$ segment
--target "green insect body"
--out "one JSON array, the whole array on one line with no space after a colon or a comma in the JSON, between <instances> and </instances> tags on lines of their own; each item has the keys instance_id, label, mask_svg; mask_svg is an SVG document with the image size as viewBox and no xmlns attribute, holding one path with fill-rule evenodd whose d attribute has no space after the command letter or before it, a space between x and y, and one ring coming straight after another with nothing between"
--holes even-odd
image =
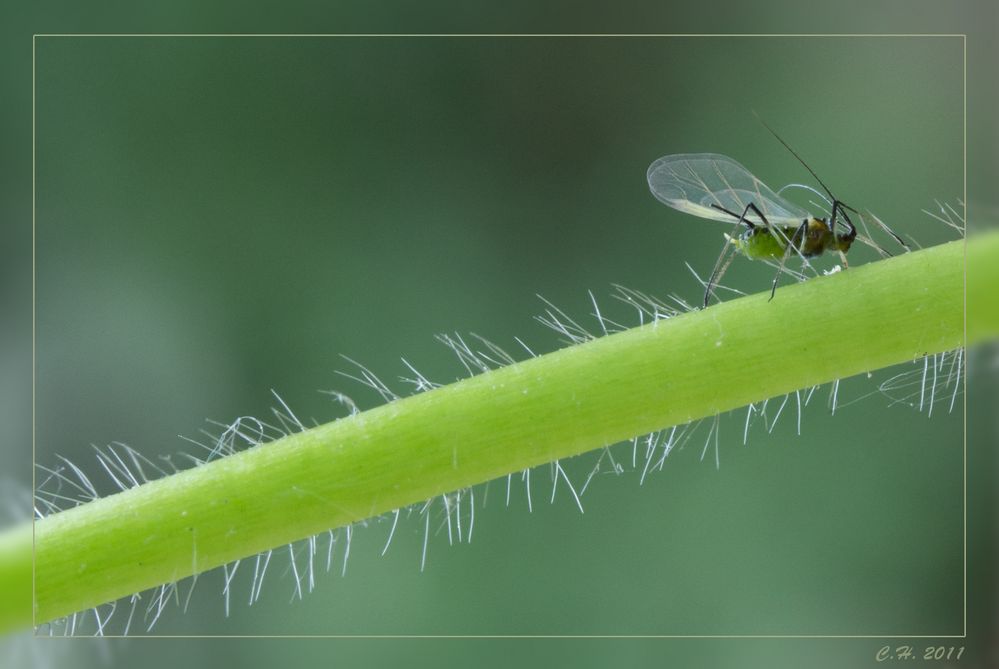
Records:
<instances>
[{"instance_id":1,"label":"green insect body","mask_svg":"<svg viewBox=\"0 0 999 669\"><path fill-rule=\"evenodd\" d=\"M704 307L736 254L753 259L773 260L779 268L772 285L771 300L776 290L777 281L786 261L797 256L808 258L820 255L827 251L838 252L845 266L846 254L858 233L846 212L846 207L828 192L831 211L831 218L817 218L802 207L787 200L749 172L746 168L731 158L717 154L674 154L659 158L648 167L647 179L651 192L658 200L674 209L702 218L722 222L743 229L740 235L726 235L725 245L705 286Z\"/></svg>"},{"instance_id":2,"label":"green insect body","mask_svg":"<svg viewBox=\"0 0 999 669\"><path fill-rule=\"evenodd\" d=\"M774 226L770 228L758 225L745 231L738 236L729 238L731 244L735 246L739 253L750 259L774 259L779 260L784 257L789 244L793 243L799 254L807 258L815 257L826 251L838 251L845 254L851 246L853 238L846 234L833 234L826 220L811 218L806 226Z\"/></svg>"}]
</instances>

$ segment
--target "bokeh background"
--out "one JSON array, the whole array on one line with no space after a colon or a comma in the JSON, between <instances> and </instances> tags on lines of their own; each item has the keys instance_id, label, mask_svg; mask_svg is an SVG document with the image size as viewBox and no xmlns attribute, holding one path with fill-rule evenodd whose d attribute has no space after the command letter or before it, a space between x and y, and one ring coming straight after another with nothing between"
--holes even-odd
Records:
<instances>
[{"instance_id":1,"label":"bokeh background","mask_svg":"<svg viewBox=\"0 0 999 669\"><path fill-rule=\"evenodd\" d=\"M872 211L925 246L954 236L919 210L963 197L964 42L959 38L114 38L43 37L36 40L37 462L51 466L61 454L85 468L105 490L91 446L123 441L152 457L190 449L177 435L197 437L206 420L267 414L273 388L300 415L324 422L342 413L319 389L341 389L367 408L378 398L337 375L347 354L392 382L407 372L402 357L434 381L453 381L463 369L433 337L439 332L475 332L513 350L518 336L539 352L559 347L557 337L532 319L544 309L536 293L583 320L591 310L587 289L617 321L632 318L609 297L612 284L698 301L701 289L688 270L710 271L725 228L673 212L651 198L643 177L648 163L666 153L712 151L735 157L768 183L810 182L806 173L752 116L753 109L780 131L843 200ZM771 435L758 426L742 446L743 413L722 420L720 469L695 440L641 487L636 474L599 476L585 495L582 515L563 489L551 506L548 470L536 470L533 513L517 486L507 509L503 485L493 484L470 545L449 546L443 533L432 538L426 570L420 571L422 523L402 521L384 558L387 522L355 530L347 573L319 574L314 592L295 602L286 560L276 556L260 602L248 608L249 581L237 578L227 618L219 573L202 576L185 612L169 606L152 633L173 635L948 635L964 630L963 397L952 414L938 404L932 417L873 392L897 369L843 384L837 414L829 415L824 388L804 411L800 438L788 413ZM153 643L55 647L63 662L161 666L225 658L245 663L329 657L329 643L204 640L153 653ZM881 642L752 641L747 655L775 666L814 652L836 667L845 656L870 661ZM446 652L502 664L558 652L556 642L530 642L498 655L482 641L462 641ZM661 658L664 646L588 641L590 663ZM748 652L741 642L670 643L668 653L728 663ZM397 662L414 648L400 641L339 643L336 655ZM743 261L726 281L749 292L767 287L770 271ZM578 483L594 461L585 455L569 465ZM981 488L972 486L969 508L989 503ZM972 599L972 618L983 625L982 601ZM858 247L851 263L874 257ZM972 537L984 521L972 512Z\"/></svg>"},{"instance_id":2,"label":"bokeh background","mask_svg":"<svg viewBox=\"0 0 999 669\"><path fill-rule=\"evenodd\" d=\"M925 245L954 234L918 210L963 195L961 39L295 38L48 38L36 43L38 393L36 458L55 466L57 453L100 474L89 445L123 441L149 454L191 449L176 433L197 437L204 420L266 414L275 388L296 414L325 421L342 412L317 389L338 388L370 407L378 397L334 372L353 371L342 352L392 381L407 373L402 356L431 380L452 381L463 369L432 336L441 331L477 332L509 347L519 335L535 352L554 349L558 339L530 318L542 309L537 292L582 321L590 310L586 289L603 296L605 316L635 320L606 296L614 282L655 294L676 292L696 303L702 291L684 264L709 272L727 227L675 214L649 196L643 173L659 154L703 150L736 156L774 184L808 175L752 117L753 108L781 130L848 201L863 204ZM529 515L520 485L508 510L488 503L471 545L447 550L437 536L426 572L419 574L421 521L405 522L388 558L377 559L388 525L356 532L347 579L326 576L309 600L289 605L293 579L271 572L273 600L251 609L239 602L223 619L222 596L204 578L186 615L169 616L154 632L414 634L778 634L953 633L962 629L962 412L926 417L875 395L831 417L821 401L808 407L801 438L794 437L793 419L741 449L742 416L723 423L723 468L698 462L705 434L641 489L636 476L600 477L580 516L569 499ZM766 289L771 269L739 266L726 280L750 291ZM840 401L877 387L871 380L844 386ZM551 481L543 467L534 477L539 503ZM829 355L864 342L830 342Z\"/></svg>"}]
</instances>

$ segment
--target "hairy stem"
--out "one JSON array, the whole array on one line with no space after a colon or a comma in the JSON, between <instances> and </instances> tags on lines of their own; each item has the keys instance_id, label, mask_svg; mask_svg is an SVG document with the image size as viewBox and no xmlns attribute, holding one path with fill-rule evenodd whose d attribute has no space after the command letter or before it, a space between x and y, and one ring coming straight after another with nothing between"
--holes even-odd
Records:
<instances>
[{"instance_id":1,"label":"hairy stem","mask_svg":"<svg viewBox=\"0 0 999 669\"><path fill-rule=\"evenodd\" d=\"M324 531L513 472L803 388L964 346L964 254L976 270L975 285L984 288L967 296L975 311L968 344L999 333L999 310L986 292L999 279L999 234L990 234L881 261L780 289L771 303L767 291L564 349L363 412L36 521L34 623L41 623ZM28 589L22 582L32 566L24 527L0 535L0 630L29 624Z\"/></svg>"}]
</instances>

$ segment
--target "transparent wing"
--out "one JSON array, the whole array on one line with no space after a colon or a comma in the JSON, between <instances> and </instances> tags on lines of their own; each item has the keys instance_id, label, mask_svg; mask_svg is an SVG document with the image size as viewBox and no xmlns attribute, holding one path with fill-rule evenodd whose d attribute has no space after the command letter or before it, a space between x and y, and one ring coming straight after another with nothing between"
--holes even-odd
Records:
<instances>
[{"instance_id":1,"label":"transparent wing","mask_svg":"<svg viewBox=\"0 0 999 669\"><path fill-rule=\"evenodd\" d=\"M715 207L720 207L739 216L751 202L760 210L772 225L796 225L811 215L806 210L782 198L733 159L717 154L676 154L659 158L650 165L647 175L650 190L657 199L673 208L699 217L726 222L734 222L733 216ZM755 225L762 222L751 210L746 218Z\"/></svg>"}]
</instances>

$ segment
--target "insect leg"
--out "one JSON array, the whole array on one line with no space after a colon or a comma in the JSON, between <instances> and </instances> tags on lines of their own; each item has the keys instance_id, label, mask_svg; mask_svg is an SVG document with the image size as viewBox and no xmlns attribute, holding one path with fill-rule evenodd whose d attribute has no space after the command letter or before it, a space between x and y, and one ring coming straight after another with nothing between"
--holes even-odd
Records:
<instances>
[{"instance_id":1,"label":"insect leg","mask_svg":"<svg viewBox=\"0 0 999 669\"><path fill-rule=\"evenodd\" d=\"M730 210L713 203L708 205L731 216L736 219L736 228L740 224L745 224L750 230L756 227L752 222L745 218L746 214L749 210L750 206L753 206L752 203L746 207L741 215L736 214Z\"/></svg>"},{"instance_id":2,"label":"insect leg","mask_svg":"<svg viewBox=\"0 0 999 669\"><path fill-rule=\"evenodd\" d=\"M849 207L838 200L834 200L829 225L831 234L835 235L836 229L836 225L838 218L838 214L842 214L844 220L849 229L847 235L850 240L856 238L857 230L853 223L849 217L846 210L850 209L856 212L856 210Z\"/></svg>"},{"instance_id":3,"label":"insect leg","mask_svg":"<svg viewBox=\"0 0 999 669\"><path fill-rule=\"evenodd\" d=\"M733 248L727 259L725 259L728 248L731 243L731 237L728 237L708 281L705 286L706 290L704 296L703 307L707 307L709 300L714 288L720 281L722 276L734 258L737 249ZM745 224L750 231L756 227L752 222L745 218L747 213L751 210L769 227L768 220L751 201L738 216L731 211L713 203L710 206L726 213L737 219L733 229L733 236L740 224Z\"/></svg>"},{"instance_id":4,"label":"insect leg","mask_svg":"<svg viewBox=\"0 0 999 669\"><path fill-rule=\"evenodd\" d=\"M768 302L774 298L779 278L783 271L787 260L793 251L798 253L802 253L798 247L804 239L809 220L805 219L792 236L781 257L777 272L773 280L771 294Z\"/></svg>"},{"instance_id":5,"label":"insect leg","mask_svg":"<svg viewBox=\"0 0 999 669\"><path fill-rule=\"evenodd\" d=\"M734 258L738 250L732 242L731 237L726 237L726 241L708 281L705 285L705 291L703 303L703 307L706 308L714 289L721 280L722 277Z\"/></svg>"}]
</instances>

